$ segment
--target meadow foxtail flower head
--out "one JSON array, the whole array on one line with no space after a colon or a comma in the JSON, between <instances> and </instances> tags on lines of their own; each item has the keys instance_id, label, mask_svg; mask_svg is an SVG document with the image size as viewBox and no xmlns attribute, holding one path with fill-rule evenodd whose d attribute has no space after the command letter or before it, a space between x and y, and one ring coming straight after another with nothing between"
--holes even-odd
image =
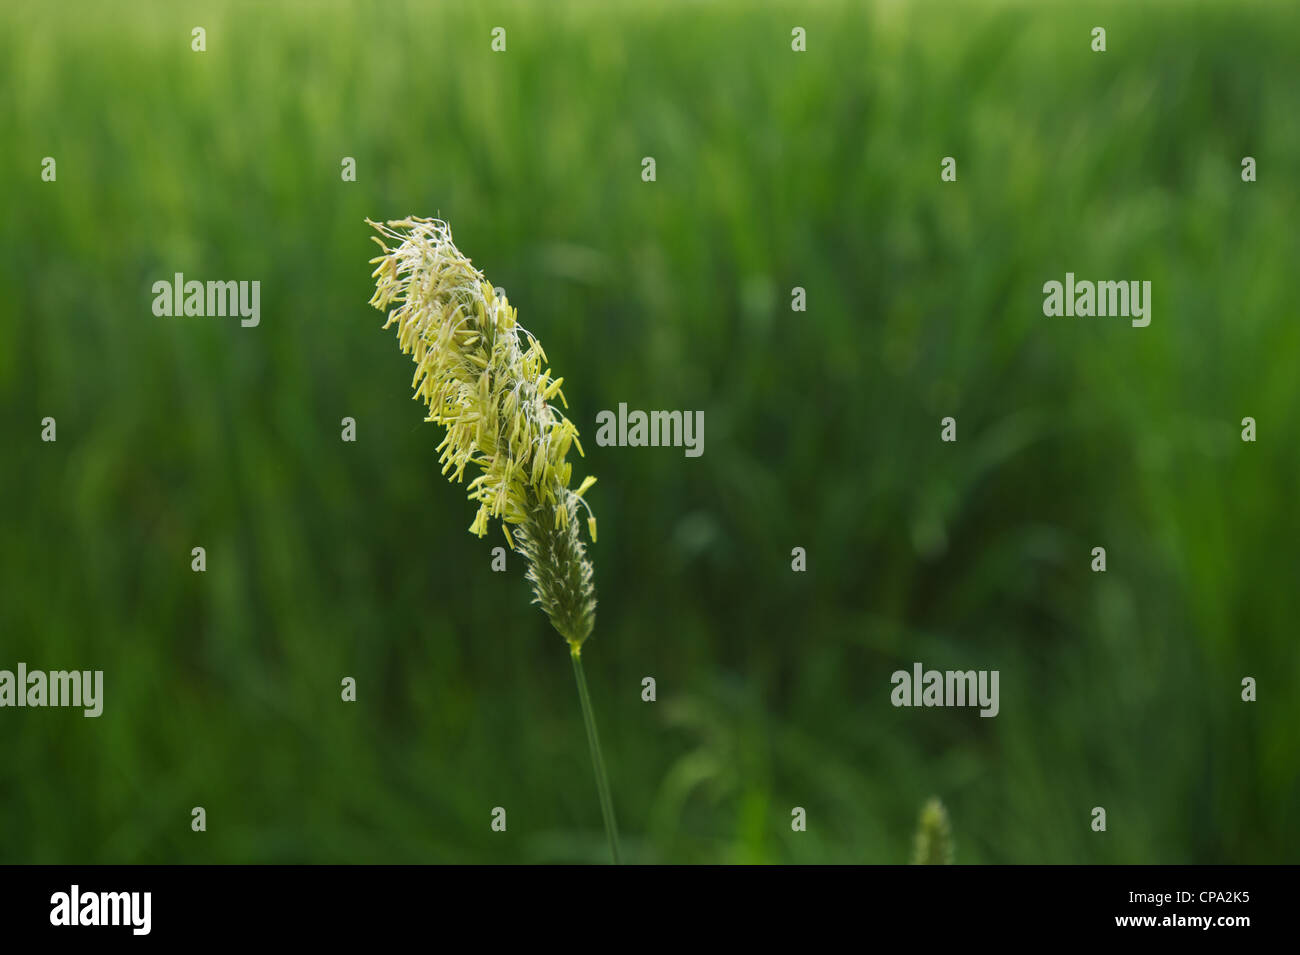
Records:
<instances>
[{"instance_id":1,"label":"meadow foxtail flower head","mask_svg":"<svg viewBox=\"0 0 1300 955\"><path fill-rule=\"evenodd\" d=\"M454 245L449 226L441 220L414 217L383 223L366 220L380 235L372 237L384 252L373 260L376 290L369 304L388 313L384 329L396 325L400 348L417 364L412 386L429 411L425 420L447 428L439 448L443 475L460 484L469 469L468 497L479 504L469 531L483 538L492 520L500 520L507 543L525 557L535 598L575 654L593 629L596 603L591 566L577 527L578 507L586 509L589 537L596 539L596 521L583 495L596 479L588 475L575 491L569 488L572 466L566 456L572 447L582 454L576 426L550 402L556 398L567 407L561 388L563 378L553 378L540 342L517 322L517 312Z\"/></svg>"}]
</instances>

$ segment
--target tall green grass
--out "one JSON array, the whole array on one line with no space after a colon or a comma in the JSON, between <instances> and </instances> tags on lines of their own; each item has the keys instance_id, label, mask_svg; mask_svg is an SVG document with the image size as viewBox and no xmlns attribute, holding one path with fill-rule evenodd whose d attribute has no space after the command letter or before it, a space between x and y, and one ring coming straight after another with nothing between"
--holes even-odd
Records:
<instances>
[{"instance_id":1,"label":"tall green grass","mask_svg":"<svg viewBox=\"0 0 1300 955\"><path fill-rule=\"evenodd\" d=\"M901 861L909 857L918 804L940 794L968 862L1274 862L1296 860L1300 713L1297 620L1296 183L1300 104L1293 59L1300 14L1291 4L740 4L158 4L7 5L0 14L0 169L5 187L0 264L0 666L103 668L107 702L98 721L67 711L0 710L0 862L595 861L605 854L575 702L547 623L528 607L519 565L491 574L489 546L466 538L465 502L440 491L434 440L369 297L367 216L442 215L566 370L571 415L588 438L601 408L703 408L705 455L586 445L602 527L594 553L602 617L590 666L627 857L635 862ZM1040 286L1065 272L1154 282L1152 326L1044 319ZM1001 670L1001 714L891 708L888 674L912 663ZM149 285L173 274L262 281L262 323L153 317ZM939 443L939 418L958 417L958 444ZM1109 52L1090 52L1088 30L1106 25ZM807 27L808 53L790 53L791 26ZM1258 703L1239 702L1244 675L1260 680ZM1259 160L1259 182L1240 182L1241 156ZM1238 440L1243 415L1259 420L1258 443ZM1108 547L1108 573L1087 570L1095 545ZM192 546L207 547L208 573L189 572ZM358 679L358 703L339 702L342 676ZM508 808L508 833L490 832L491 807ZM58 443L38 441L44 416L58 418ZM343 415L358 420L356 445L338 440ZM41 157L58 159L58 183L40 182ZM808 312L790 312L790 287L807 288ZM491 53L489 30L507 27L508 52ZM808 549L808 573L789 571L794 545ZM207 807L208 833L188 829L194 805ZM340 181L341 157L357 158L359 182ZM790 832L791 807L807 808L808 832ZM938 181L946 155L958 157L958 182ZM1095 805L1108 808L1108 833L1088 828ZM206 27L208 53L189 51L194 25ZM658 679L658 702L641 702L642 677ZM657 158L657 183L639 179L645 155Z\"/></svg>"}]
</instances>

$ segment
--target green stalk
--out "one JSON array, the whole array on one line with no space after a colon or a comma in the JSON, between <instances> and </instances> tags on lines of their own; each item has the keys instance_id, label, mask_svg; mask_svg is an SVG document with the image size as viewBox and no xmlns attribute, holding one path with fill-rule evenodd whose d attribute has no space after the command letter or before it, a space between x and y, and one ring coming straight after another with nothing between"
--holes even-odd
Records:
<instances>
[{"instance_id":1,"label":"green stalk","mask_svg":"<svg viewBox=\"0 0 1300 955\"><path fill-rule=\"evenodd\" d=\"M614 864L621 864L617 827L607 774L604 764L593 712L582 665L579 646L573 646L570 651L579 692L604 823Z\"/></svg>"}]
</instances>

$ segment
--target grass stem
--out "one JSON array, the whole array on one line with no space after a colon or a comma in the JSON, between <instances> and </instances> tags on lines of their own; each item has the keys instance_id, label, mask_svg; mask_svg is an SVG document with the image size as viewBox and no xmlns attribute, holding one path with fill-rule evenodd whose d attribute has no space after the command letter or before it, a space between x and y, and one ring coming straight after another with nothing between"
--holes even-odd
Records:
<instances>
[{"instance_id":1,"label":"grass stem","mask_svg":"<svg viewBox=\"0 0 1300 955\"><path fill-rule=\"evenodd\" d=\"M604 823L614 864L621 864L617 826L607 776L588 690L581 661L580 648L571 648L571 657L579 692Z\"/></svg>"}]
</instances>

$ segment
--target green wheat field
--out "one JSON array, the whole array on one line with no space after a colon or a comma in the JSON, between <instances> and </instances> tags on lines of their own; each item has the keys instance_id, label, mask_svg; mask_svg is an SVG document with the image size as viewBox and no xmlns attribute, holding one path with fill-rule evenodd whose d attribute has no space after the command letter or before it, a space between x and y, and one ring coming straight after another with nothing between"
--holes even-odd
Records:
<instances>
[{"instance_id":1,"label":"green wheat field","mask_svg":"<svg viewBox=\"0 0 1300 955\"><path fill-rule=\"evenodd\" d=\"M957 863L1278 863L1300 858L1300 416L1298 7L1293 3L789 2L151 3L5 4L0 12L0 668L103 669L104 711L0 708L0 863L603 862L609 858L566 646L530 601L520 560L491 572L492 537L467 534L476 507L439 475L437 430L411 396L411 364L373 308L368 217L440 216L545 346L582 435L600 541L590 547L600 605L585 659L627 861L646 863L906 863L922 805L938 795L950 815ZM1152 282L1151 323L1043 316L1043 284L1066 275ZM1001 712L891 706L891 672L925 667L1000 671ZM177 274L261 283L261 321L153 315L151 284ZM596 446L597 413L629 407L704 411L705 451ZM957 418L958 441L940 442L943 417ZM1107 28L1107 52L1090 49L1092 27ZM957 181L940 181L942 157L957 159ZM207 572L191 572L192 547L206 548ZM493 807L508 810L507 832L490 829ZM1258 680L1257 702L1242 702L1242 678ZM792 548L806 548L807 572L791 571Z\"/></svg>"}]
</instances>

